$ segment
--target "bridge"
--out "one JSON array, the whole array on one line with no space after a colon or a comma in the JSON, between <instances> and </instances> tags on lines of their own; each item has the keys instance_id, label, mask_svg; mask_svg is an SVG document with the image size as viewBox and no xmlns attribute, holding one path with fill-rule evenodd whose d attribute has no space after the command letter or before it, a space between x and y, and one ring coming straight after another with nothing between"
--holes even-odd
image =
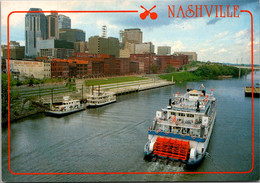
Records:
<instances>
[{"instance_id":1,"label":"bridge","mask_svg":"<svg viewBox=\"0 0 260 183\"><path fill-rule=\"evenodd\" d=\"M239 66L231 65L240 69L251 69L251 66ZM255 66L254 65L253 70L260 70L260 66Z\"/></svg>"}]
</instances>

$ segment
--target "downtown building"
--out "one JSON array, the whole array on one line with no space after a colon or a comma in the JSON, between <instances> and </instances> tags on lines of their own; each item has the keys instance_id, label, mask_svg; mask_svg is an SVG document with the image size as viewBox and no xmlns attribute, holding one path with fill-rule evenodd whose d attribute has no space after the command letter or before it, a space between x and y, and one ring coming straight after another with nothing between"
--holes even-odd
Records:
<instances>
[{"instance_id":1,"label":"downtown building","mask_svg":"<svg viewBox=\"0 0 260 183\"><path fill-rule=\"evenodd\" d=\"M43 14L45 13L27 13L25 17L25 55L26 57L35 58L37 55L37 42L40 40L45 40L47 37L47 20L45 15ZM29 11L42 11L42 9L38 8L30 8Z\"/></svg>"},{"instance_id":2,"label":"downtown building","mask_svg":"<svg viewBox=\"0 0 260 183\"><path fill-rule=\"evenodd\" d=\"M47 23L47 39L59 39L59 35L58 20L58 13L55 12L55 11L50 13L52 14L47 16L46 15Z\"/></svg>"},{"instance_id":3,"label":"downtown building","mask_svg":"<svg viewBox=\"0 0 260 183\"><path fill-rule=\"evenodd\" d=\"M106 38L98 36L93 36L88 39L89 53L94 54L103 54L114 55L115 57L119 57L119 42L118 38L110 37Z\"/></svg>"},{"instance_id":4,"label":"downtown building","mask_svg":"<svg viewBox=\"0 0 260 183\"><path fill-rule=\"evenodd\" d=\"M158 46L157 51L157 55L171 55L171 47L169 46Z\"/></svg>"},{"instance_id":5,"label":"downtown building","mask_svg":"<svg viewBox=\"0 0 260 183\"><path fill-rule=\"evenodd\" d=\"M190 63L192 61L197 61L197 53L195 52L174 52L174 55L187 55Z\"/></svg>"},{"instance_id":6,"label":"downtown building","mask_svg":"<svg viewBox=\"0 0 260 183\"><path fill-rule=\"evenodd\" d=\"M120 50L120 57L123 58L129 58L130 56L130 54L134 54L135 52L135 44L141 44L142 42L143 37L143 33L142 33L141 29L137 28L132 28L134 29L125 29L125 30L120 32L120 40L122 40L122 48Z\"/></svg>"},{"instance_id":7,"label":"downtown building","mask_svg":"<svg viewBox=\"0 0 260 183\"><path fill-rule=\"evenodd\" d=\"M83 30L77 29L61 28L63 29L59 29L59 39L61 40L65 40L69 42L85 42L85 32Z\"/></svg>"},{"instance_id":8,"label":"downtown building","mask_svg":"<svg viewBox=\"0 0 260 183\"><path fill-rule=\"evenodd\" d=\"M151 43L153 42L144 42L146 43L135 44L135 54L143 54L150 53L154 53L154 48L155 46Z\"/></svg>"},{"instance_id":9,"label":"downtown building","mask_svg":"<svg viewBox=\"0 0 260 183\"><path fill-rule=\"evenodd\" d=\"M12 59L16 60L20 60L24 59L25 53L25 48L24 46L20 46L20 43L15 41L10 41L9 44L9 58ZM2 57L3 59L7 59L8 55L6 54L8 54L8 50L7 45L3 45L1 46L2 50Z\"/></svg>"},{"instance_id":10,"label":"downtown building","mask_svg":"<svg viewBox=\"0 0 260 183\"><path fill-rule=\"evenodd\" d=\"M88 49L89 45L88 47L88 42L85 42L82 41L78 42L74 42L74 52L77 53L77 52L82 53L88 53Z\"/></svg>"},{"instance_id":11,"label":"downtown building","mask_svg":"<svg viewBox=\"0 0 260 183\"><path fill-rule=\"evenodd\" d=\"M58 28L61 29L71 29L71 19L67 16L60 14L58 16Z\"/></svg>"},{"instance_id":12,"label":"downtown building","mask_svg":"<svg viewBox=\"0 0 260 183\"><path fill-rule=\"evenodd\" d=\"M66 41L64 40L50 39L48 40L42 40L38 41L37 50L37 54L39 57L56 58L62 59L67 58L73 56L74 52L74 44L71 42Z\"/></svg>"}]
</instances>

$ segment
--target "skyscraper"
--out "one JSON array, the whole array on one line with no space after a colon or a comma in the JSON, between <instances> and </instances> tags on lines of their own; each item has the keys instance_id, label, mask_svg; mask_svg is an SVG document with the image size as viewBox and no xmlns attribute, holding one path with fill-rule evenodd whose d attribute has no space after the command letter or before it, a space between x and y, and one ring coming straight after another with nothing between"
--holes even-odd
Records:
<instances>
[{"instance_id":1,"label":"skyscraper","mask_svg":"<svg viewBox=\"0 0 260 183\"><path fill-rule=\"evenodd\" d=\"M47 33L46 18L44 14L45 13L38 12L40 13L27 13L25 17L25 55L28 57L36 57L37 55L37 40L41 40L46 39ZM42 9L38 8L30 8L29 11L42 11Z\"/></svg>"},{"instance_id":2,"label":"skyscraper","mask_svg":"<svg viewBox=\"0 0 260 183\"><path fill-rule=\"evenodd\" d=\"M47 20L47 39L59 39L59 35L58 22L58 13L54 12L51 12L51 15L46 16Z\"/></svg>"},{"instance_id":3,"label":"skyscraper","mask_svg":"<svg viewBox=\"0 0 260 183\"><path fill-rule=\"evenodd\" d=\"M65 28L70 29L71 27L71 19L67 16L61 14L59 15L58 16L58 28L61 29Z\"/></svg>"}]
</instances>

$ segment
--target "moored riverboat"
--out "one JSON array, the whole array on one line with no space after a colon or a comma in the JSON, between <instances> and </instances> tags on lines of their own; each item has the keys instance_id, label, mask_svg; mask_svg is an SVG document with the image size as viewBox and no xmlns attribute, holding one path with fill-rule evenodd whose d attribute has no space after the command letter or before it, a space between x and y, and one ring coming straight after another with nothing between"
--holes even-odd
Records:
<instances>
[{"instance_id":1,"label":"moored riverboat","mask_svg":"<svg viewBox=\"0 0 260 183\"><path fill-rule=\"evenodd\" d=\"M115 94L111 92L95 91L93 92L92 93L92 94L86 96L87 104L87 108L94 108L99 107L110 104L116 102L116 96Z\"/></svg>"},{"instance_id":2,"label":"moored riverboat","mask_svg":"<svg viewBox=\"0 0 260 183\"><path fill-rule=\"evenodd\" d=\"M45 111L45 114L51 116L59 117L67 115L84 110L87 108L82 104L81 104L79 100L69 100L69 97L63 97L63 100L62 105L57 105L53 106L53 104L50 104L50 110Z\"/></svg>"},{"instance_id":3,"label":"moored riverboat","mask_svg":"<svg viewBox=\"0 0 260 183\"><path fill-rule=\"evenodd\" d=\"M157 111L152 127L149 128L148 133L148 141L144 148L144 154L146 159L157 158L165 158L189 165L196 165L202 161L205 156L214 125L216 113L216 99L214 96L212 88L210 93L206 93L205 87L202 84L199 90L191 89L187 89L187 92L183 95L178 94L173 95L173 99L169 99L169 105L160 111Z\"/></svg>"}]
</instances>

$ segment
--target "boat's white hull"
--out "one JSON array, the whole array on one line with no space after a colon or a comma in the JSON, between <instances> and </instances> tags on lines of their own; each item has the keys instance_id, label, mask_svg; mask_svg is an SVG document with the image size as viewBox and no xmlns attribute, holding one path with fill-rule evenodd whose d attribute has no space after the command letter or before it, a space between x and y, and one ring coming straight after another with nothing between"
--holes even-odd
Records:
<instances>
[{"instance_id":1,"label":"boat's white hull","mask_svg":"<svg viewBox=\"0 0 260 183\"><path fill-rule=\"evenodd\" d=\"M91 104L92 103L88 104L87 103L87 108L95 108L110 104L116 102L116 98L115 100L111 100L103 103L99 103Z\"/></svg>"},{"instance_id":2,"label":"boat's white hull","mask_svg":"<svg viewBox=\"0 0 260 183\"><path fill-rule=\"evenodd\" d=\"M67 111L56 111L48 110L50 111L45 111L45 114L49 116L60 117L74 113L84 110L86 109L84 108L80 108L78 109Z\"/></svg>"}]
</instances>

